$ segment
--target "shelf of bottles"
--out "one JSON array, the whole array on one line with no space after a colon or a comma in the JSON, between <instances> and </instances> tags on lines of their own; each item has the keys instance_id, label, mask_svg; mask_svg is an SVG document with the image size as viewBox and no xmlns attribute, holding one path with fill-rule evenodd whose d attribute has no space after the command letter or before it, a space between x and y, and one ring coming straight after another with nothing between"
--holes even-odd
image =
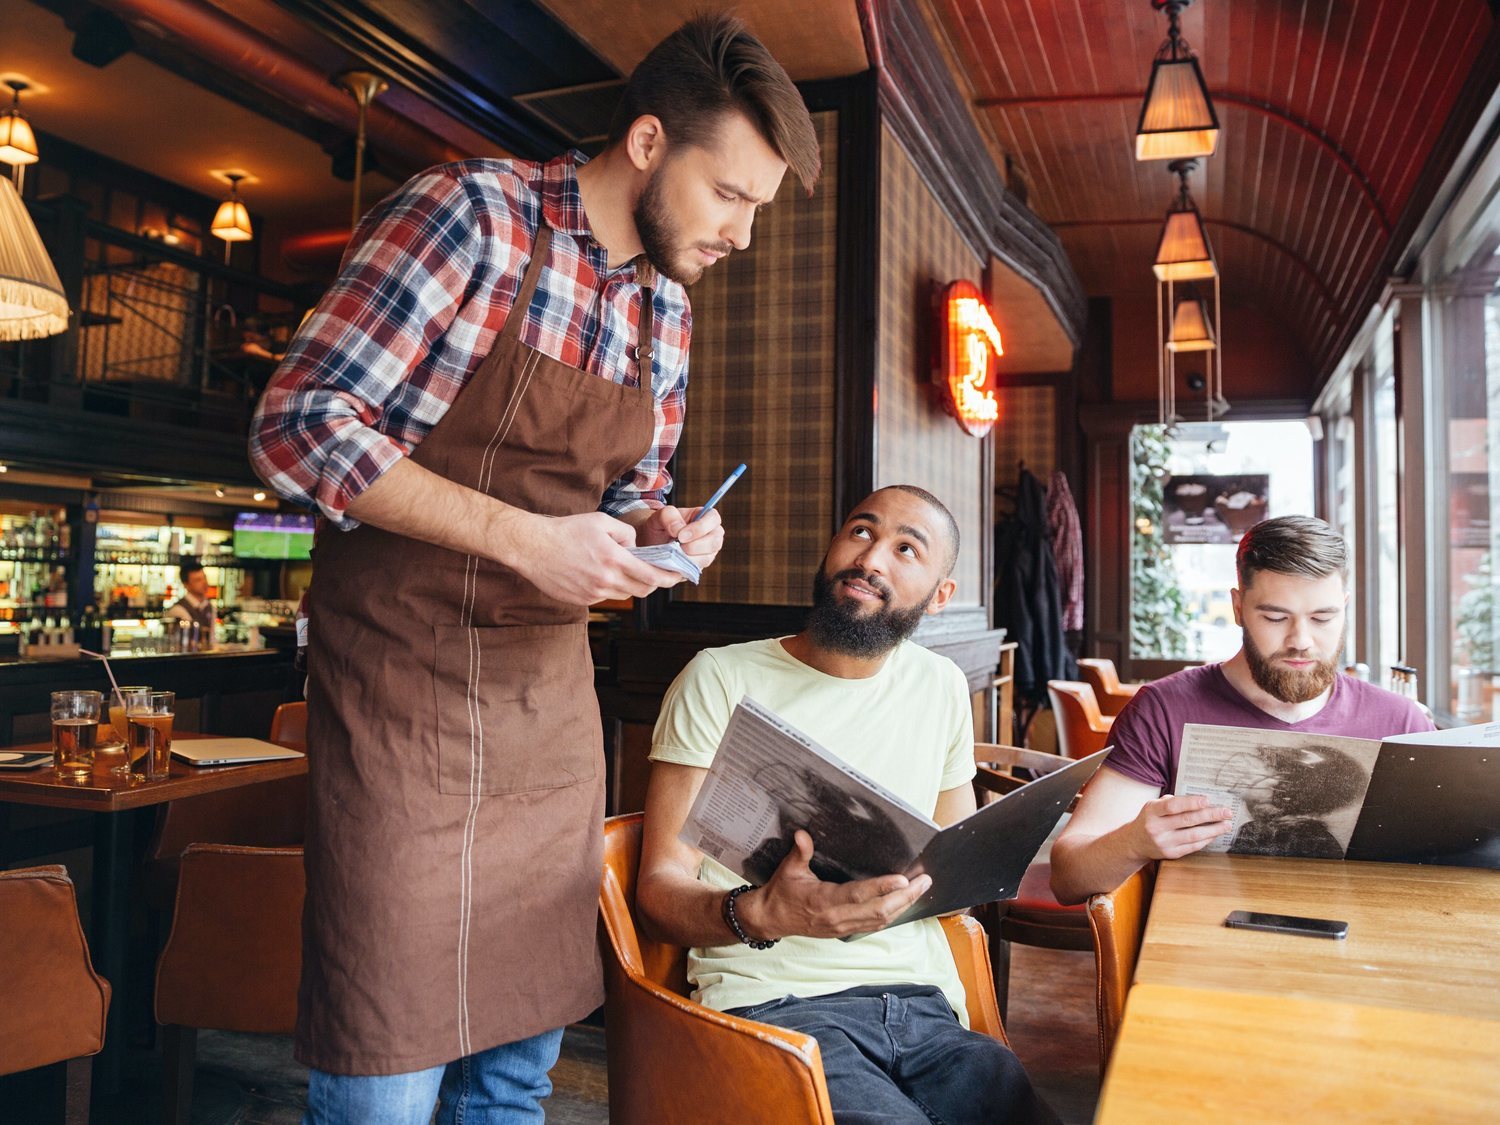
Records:
<instances>
[{"instance_id":1,"label":"shelf of bottles","mask_svg":"<svg viewBox=\"0 0 1500 1125\"><path fill-rule=\"evenodd\" d=\"M0 631L5 631L4 623L67 613L67 566L72 558L72 532L63 510L0 515Z\"/></svg>"},{"instance_id":2,"label":"shelf of bottles","mask_svg":"<svg viewBox=\"0 0 1500 1125\"><path fill-rule=\"evenodd\" d=\"M96 602L109 617L130 618L159 615L183 594L179 567L183 558L195 558L204 567L210 588L209 593L220 615L237 605L246 574L231 550L232 533L226 530L134 525L100 522L96 541L94 585Z\"/></svg>"}]
</instances>

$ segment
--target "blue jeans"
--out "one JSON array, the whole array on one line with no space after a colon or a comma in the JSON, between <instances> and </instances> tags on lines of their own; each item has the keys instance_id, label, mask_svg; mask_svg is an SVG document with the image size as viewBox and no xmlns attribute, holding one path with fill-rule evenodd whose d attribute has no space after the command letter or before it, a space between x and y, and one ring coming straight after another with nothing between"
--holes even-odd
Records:
<instances>
[{"instance_id":1,"label":"blue jeans","mask_svg":"<svg viewBox=\"0 0 1500 1125\"><path fill-rule=\"evenodd\" d=\"M415 1072L392 1075L358 1076L337 1075L314 1069L310 1073L307 1110L302 1125L428 1125L437 1103L439 1125L538 1125L545 1119L540 1104L553 1090L548 1074L558 1058L563 1031L559 1029L467 1056L447 1064Z\"/></svg>"},{"instance_id":2,"label":"blue jeans","mask_svg":"<svg viewBox=\"0 0 1500 1125\"><path fill-rule=\"evenodd\" d=\"M809 1034L818 1041L834 1118L841 1125L886 1125L902 1123L955 1125L962 1122L1055 1123L1058 1119L1036 1095L1018 1059L1007 1047L989 1036L962 1028L942 990L930 986L898 985L864 986L813 998L786 997L766 1004L732 1010L732 1014Z\"/></svg>"}]
</instances>

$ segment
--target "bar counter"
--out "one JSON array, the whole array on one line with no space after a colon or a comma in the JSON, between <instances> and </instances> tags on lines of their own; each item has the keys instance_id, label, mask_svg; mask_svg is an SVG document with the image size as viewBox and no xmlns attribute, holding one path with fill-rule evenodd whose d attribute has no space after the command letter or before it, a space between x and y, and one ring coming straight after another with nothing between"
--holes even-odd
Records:
<instances>
[{"instance_id":1,"label":"bar counter","mask_svg":"<svg viewBox=\"0 0 1500 1125\"><path fill-rule=\"evenodd\" d=\"M173 691L177 694L176 730L211 731L217 735L266 737L276 705L293 697L293 650L267 649L251 651L216 651L111 657L111 665L119 682ZM98 658L39 660L13 657L0 658L0 747L50 739L50 692L82 688L109 692L108 678Z\"/></svg>"}]
</instances>

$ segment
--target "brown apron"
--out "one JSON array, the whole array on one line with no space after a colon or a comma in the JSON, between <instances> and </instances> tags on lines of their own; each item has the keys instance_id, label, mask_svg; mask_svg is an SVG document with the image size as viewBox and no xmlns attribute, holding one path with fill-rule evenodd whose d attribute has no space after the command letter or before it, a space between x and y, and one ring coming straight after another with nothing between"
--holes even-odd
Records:
<instances>
[{"instance_id":1,"label":"brown apron","mask_svg":"<svg viewBox=\"0 0 1500 1125\"><path fill-rule=\"evenodd\" d=\"M306 853L307 889L296 1055L305 1064L337 1074L392 1074L428 1068L580 1019L603 1000L595 935L604 791L602 739L583 607L557 602L505 566L370 527L319 535L312 598L309 703L311 795ZM596 511L605 489L647 454L655 430L648 343L640 349L638 385L626 386L564 364L521 342L520 331L552 237L545 225L539 229L520 292L497 343L411 459L439 475L536 514L559 516ZM637 340L652 340L651 290L644 289Z\"/></svg>"}]
</instances>

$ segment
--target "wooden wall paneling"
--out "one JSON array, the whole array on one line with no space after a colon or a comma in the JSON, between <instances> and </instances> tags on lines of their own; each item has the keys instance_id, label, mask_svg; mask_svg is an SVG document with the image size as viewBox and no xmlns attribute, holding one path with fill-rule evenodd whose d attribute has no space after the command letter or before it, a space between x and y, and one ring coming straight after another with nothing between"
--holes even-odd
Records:
<instances>
[{"instance_id":1,"label":"wooden wall paneling","mask_svg":"<svg viewBox=\"0 0 1500 1125\"><path fill-rule=\"evenodd\" d=\"M1112 412L1091 408L1083 410L1081 420L1085 436L1085 477L1088 502L1081 514L1084 533L1086 615L1084 649L1087 655L1111 658L1126 676L1129 672L1130 518L1130 421L1121 422Z\"/></svg>"}]
</instances>

